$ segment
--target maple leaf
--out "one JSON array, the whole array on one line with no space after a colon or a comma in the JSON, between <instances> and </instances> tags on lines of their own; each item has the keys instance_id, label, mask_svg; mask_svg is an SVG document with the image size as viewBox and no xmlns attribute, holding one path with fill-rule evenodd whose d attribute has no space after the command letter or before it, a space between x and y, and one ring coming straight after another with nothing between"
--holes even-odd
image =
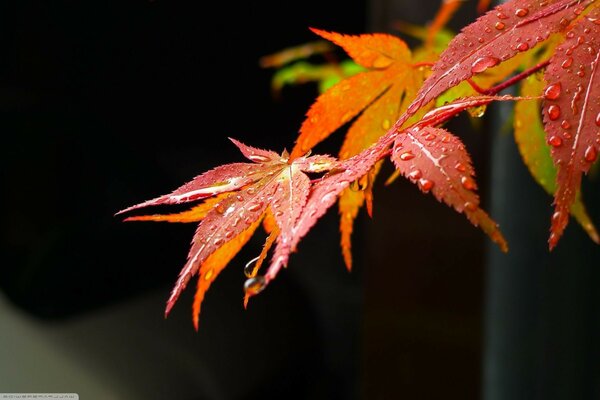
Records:
<instances>
[{"instance_id":1,"label":"maple leaf","mask_svg":"<svg viewBox=\"0 0 600 400\"><path fill-rule=\"evenodd\" d=\"M440 59L432 67L433 72L424 83L412 104L408 107L408 113L412 114L450 88L469 78L501 63L520 53L531 49L548 38L552 33L562 31L588 6L595 0L557 0L553 1L523 0L510 0L489 11L467 26L453 39L446 50L440 55Z\"/></svg>"},{"instance_id":2,"label":"maple leaf","mask_svg":"<svg viewBox=\"0 0 600 400\"><path fill-rule=\"evenodd\" d=\"M592 164L596 161L600 145L600 104L598 100L600 95L598 65L600 58L600 28L598 24L600 16L600 9L595 8L585 17L580 19L566 34L564 42L557 47L545 74L545 80L549 83L544 92L545 98L543 108L544 124L547 135L547 141L552 147L552 157L557 168L557 187L554 199L555 211L552 217L551 232L548 242L550 249L554 248L568 223L570 210L580 188L582 175L588 172Z\"/></svg>"},{"instance_id":3,"label":"maple leaf","mask_svg":"<svg viewBox=\"0 0 600 400\"><path fill-rule=\"evenodd\" d=\"M264 217L272 210L272 220L276 224L269 226L273 237L280 243L285 243L305 203L310 190L310 179L305 173L319 173L327 171L335 165L336 159L326 155L318 155L290 160L286 151L281 156L274 152L248 146L236 140L231 139L245 157L254 163L232 163L215 168L201 175L170 193L125 209L116 214L120 214L146 207L167 204L189 203L198 200L205 200L190 210L176 214L128 217L128 221L150 220L154 221L187 222L200 221L192 241L186 263L182 269L168 299L165 314L167 316L192 276L199 275L198 287L193 306L194 324L197 328L201 303L208 288L222 270L248 241ZM255 294L262 290L264 278L255 276L246 282L246 294Z\"/></svg>"},{"instance_id":4,"label":"maple leaf","mask_svg":"<svg viewBox=\"0 0 600 400\"><path fill-rule=\"evenodd\" d=\"M539 100L517 102L514 111L514 137L523 160L536 182L547 192L553 196L556 191L556 168L553 163L550 148L546 141L546 137L540 113L541 105ZM593 241L597 243L600 241L598 234L589 216L581 199L579 192L571 208L571 212ZM542 93L547 83L539 76L533 75L522 81L520 91L522 96L534 96Z\"/></svg>"}]
</instances>

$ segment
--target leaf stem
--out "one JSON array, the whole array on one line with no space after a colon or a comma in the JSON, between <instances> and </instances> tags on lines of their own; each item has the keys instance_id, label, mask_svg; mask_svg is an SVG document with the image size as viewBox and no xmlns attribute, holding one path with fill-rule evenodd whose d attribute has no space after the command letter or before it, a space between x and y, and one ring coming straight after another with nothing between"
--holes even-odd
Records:
<instances>
[{"instance_id":1,"label":"leaf stem","mask_svg":"<svg viewBox=\"0 0 600 400\"><path fill-rule=\"evenodd\" d=\"M507 88L511 86L541 69L546 67L549 63L549 60L546 60L518 74L495 86L488 89L483 89L478 85L471 79L467 79L467 81L471 86L475 90L479 93L485 95L494 95Z\"/></svg>"}]
</instances>

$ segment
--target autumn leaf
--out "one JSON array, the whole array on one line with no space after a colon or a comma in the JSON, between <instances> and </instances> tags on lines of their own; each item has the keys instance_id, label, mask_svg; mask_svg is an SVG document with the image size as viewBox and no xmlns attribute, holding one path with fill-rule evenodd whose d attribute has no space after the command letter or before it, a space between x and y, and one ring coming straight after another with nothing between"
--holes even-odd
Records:
<instances>
[{"instance_id":1,"label":"autumn leaf","mask_svg":"<svg viewBox=\"0 0 600 400\"><path fill-rule=\"evenodd\" d=\"M440 55L440 59L432 68L433 72L424 83L414 101L408 109L410 115L436 98L443 92L476 74L481 73L511 58L520 53L531 49L548 38L551 33L563 30L589 5L595 0L557 0L553 1L523 0L510 0L489 11L467 26L453 39L446 50Z\"/></svg>"},{"instance_id":2,"label":"autumn leaf","mask_svg":"<svg viewBox=\"0 0 600 400\"><path fill-rule=\"evenodd\" d=\"M470 158L461 141L455 136L443 129L430 126L426 126L420 129L416 128L410 129L396 138L391 158L397 168L404 176L417 185L422 192L427 193L431 192L439 200L454 208L457 212L465 214L474 225L478 226L496 242L504 252L508 251L508 245L499 230L497 225L479 206L480 201L476 192L477 186L474 179L474 171Z\"/></svg>"},{"instance_id":3,"label":"autumn leaf","mask_svg":"<svg viewBox=\"0 0 600 400\"><path fill-rule=\"evenodd\" d=\"M522 158L536 182L552 195L556 192L556 168L553 163L549 146L546 141L546 135L541 118L541 101L523 101L515 103L514 130L514 135ZM571 208L571 212L593 241L599 243L599 236L589 216L581 199L579 192ZM535 96L542 92L546 86L545 82L540 76L532 75L522 82L520 89L522 96Z\"/></svg>"},{"instance_id":4,"label":"autumn leaf","mask_svg":"<svg viewBox=\"0 0 600 400\"><path fill-rule=\"evenodd\" d=\"M231 140L252 163L236 163L223 165L198 176L188 183L170 193L125 209L118 214L156 205L190 203L204 198L204 202L183 213L163 215L136 216L125 219L130 221L151 220L155 221L162 220L172 222L190 222L200 220L191 244L186 263L181 271L168 299L165 314L168 314L192 277L199 274L199 282L193 308L194 314L194 325L198 325L198 315L205 293L221 271L247 242L270 209L277 229L274 235L278 242L286 242L293 227L303 208L310 191L310 180L306 173L321 173L329 170L335 165L336 159L326 155L303 157L290 161L286 151L281 155L271 151L254 148L231 138ZM245 285L247 293L256 294L263 288L262 277L252 277Z\"/></svg>"},{"instance_id":5,"label":"autumn leaf","mask_svg":"<svg viewBox=\"0 0 600 400\"><path fill-rule=\"evenodd\" d=\"M596 7L585 17L579 20L566 34L564 42L557 47L555 55L551 59L545 74L545 80L549 83L544 92L545 98L543 108L544 124L547 135L547 141L552 147L552 157L557 168L557 187L554 199L555 211L552 217L551 232L549 240L550 249L554 248L568 223L570 209L580 189L582 175L588 172L592 164L596 161L600 144L600 104L598 100L600 93L598 66L600 55L600 28L598 24L600 10Z\"/></svg>"}]
</instances>

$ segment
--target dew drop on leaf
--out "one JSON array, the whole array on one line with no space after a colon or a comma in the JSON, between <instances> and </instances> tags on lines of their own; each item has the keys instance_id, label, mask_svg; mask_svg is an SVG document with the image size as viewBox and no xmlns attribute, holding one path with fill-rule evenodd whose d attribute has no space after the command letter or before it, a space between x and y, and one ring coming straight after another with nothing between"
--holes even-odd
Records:
<instances>
[{"instance_id":1,"label":"dew drop on leaf","mask_svg":"<svg viewBox=\"0 0 600 400\"><path fill-rule=\"evenodd\" d=\"M244 284L244 290L245 294L250 295L255 295L261 292L265 288L266 284L265 278L262 276L256 276L246 280Z\"/></svg>"},{"instance_id":2,"label":"dew drop on leaf","mask_svg":"<svg viewBox=\"0 0 600 400\"><path fill-rule=\"evenodd\" d=\"M600 126L600 113L598 113L595 119L595 122L597 126Z\"/></svg>"},{"instance_id":3,"label":"dew drop on leaf","mask_svg":"<svg viewBox=\"0 0 600 400\"><path fill-rule=\"evenodd\" d=\"M433 187L434 185L433 181L424 178L420 178L422 179L419 179L418 184L421 190L426 193L430 191Z\"/></svg>"},{"instance_id":4,"label":"dew drop on leaf","mask_svg":"<svg viewBox=\"0 0 600 400\"><path fill-rule=\"evenodd\" d=\"M570 67L571 66L573 62L573 58L572 57L568 57L568 58L564 60L562 64L561 63L562 68L566 69Z\"/></svg>"},{"instance_id":5,"label":"dew drop on leaf","mask_svg":"<svg viewBox=\"0 0 600 400\"><path fill-rule=\"evenodd\" d=\"M253 212L258 211L263 205L264 204L260 202L256 202L247 207L248 211Z\"/></svg>"},{"instance_id":6,"label":"dew drop on leaf","mask_svg":"<svg viewBox=\"0 0 600 400\"><path fill-rule=\"evenodd\" d=\"M485 57L478 58L478 59L474 61L471 67L472 74L473 73L480 73L484 71L489 68L496 66L499 62L499 58L489 56L485 56Z\"/></svg>"},{"instance_id":7,"label":"dew drop on leaf","mask_svg":"<svg viewBox=\"0 0 600 400\"><path fill-rule=\"evenodd\" d=\"M400 160L405 161L411 160L411 159L415 158L415 156L412 152L408 151L406 151L400 155Z\"/></svg>"},{"instance_id":8,"label":"dew drop on leaf","mask_svg":"<svg viewBox=\"0 0 600 400\"><path fill-rule=\"evenodd\" d=\"M593 146L588 146L584 154L584 158L586 161L591 163L595 161L597 157L597 151L595 147Z\"/></svg>"},{"instance_id":9,"label":"dew drop on leaf","mask_svg":"<svg viewBox=\"0 0 600 400\"><path fill-rule=\"evenodd\" d=\"M523 52L523 51L527 51L529 49L529 45L527 43L523 42L519 44L516 47L517 50Z\"/></svg>"},{"instance_id":10,"label":"dew drop on leaf","mask_svg":"<svg viewBox=\"0 0 600 400\"><path fill-rule=\"evenodd\" d=\"M470 202L465 202L464 207L466 210L471 211L471 212L476 211L477 207L474 203Z\"/></svg>"},{"instance_id":11,"label":"dew drop on leaf","mask_svg":"<svg viewBox=\"0 0 600 400\"><path fill-rule=\"evenodd\" d=\"M524 17L529 13L528 9L524 8L520 8L515 11L515 15L519 17Z\"/></svg>"},{"instance_id":12,"label":"dew drop on leaf","mask_svg":"<svg viewBox=\"0 0 600 400\"><path fill-rule=\"evenodd\" d=\"M422 176L422 172L418 169L416 169L412 171L408 174L409 179L416 180L421 178Z\"/></svg>"},{"instance_id":13,"label":"dew drop on leaf","mask_svg":"<svg viewBox=\"0 0 600 400\"><path fill-rule=\"evenodd\" d=\"M260 257L261 256L257 256L249 261L244 267L244 275L248 278L253 278L255 274L254 270L254 266L256 262Z\"/></svg>"},{"instance_id":14,"label":"dew drop on leaf","mask_svg":"<svg viewBox=\"0 0 600 400\"><path fill-rule=\"evenodd\" d=\"M471 178L467 176L463 176L461 179L461 183L465 189L470 190L474 190L476 187L476 185L472 178Z\"/></svg>"},{"instance_id":15,"label":"dew drop on leaf","mask_svg":"<svg viewBox=\"0 0 600 400\"><path fill-rule=\"evenodd\" d=\"M495 28L498 30L503 30L505 28L505 24L502 22L499 21L495 23Z\"/></svg>"},{"instance_id":16,"label":"dew drop on leaf","mask_svg":"<svg viewBox=\"0 0 600 400\"><path fill-rule=\"evenodd\" d=\"M466 167L463 163L459 162L455 164L455 169L460 172L464 172L466 171Z\"/></svg>"},{"instance_id":17,"label":"dew drop on leaf","mask_svg":"<svg viewBox=\"0 0 600 400\"><path fill-rule=\"evenodd\" d=\"M563 142L561 138L558 136L557 136L554 135L549 138L548 143L554 147L559 147L561 146Z\"/></svg>"},{"instance_id":18,"label":"dew drop on leaf","mask_svg":"<svg viewBox=\"0 0 600 400\"><path fill-rule=\"evenodd\" d=\"M555 100L560 96L561 90L561 86L560 82L549 85L545 90L544 93L544 97L549 100ZM567 122L568 125L568 121L564 121L562 122Z\"/></svg>"},{"instance_id":19,"label":"dew drop on leaf","mask_svg":"<svg viewBox=\"0 0 600 400\"><path fill-rule=\"evenodd\" d=\"M561 111L559 106L553 104L549 106L547 111L549 119L553 121L558 119L560 117Z\"/></svg>"}]
</instances>

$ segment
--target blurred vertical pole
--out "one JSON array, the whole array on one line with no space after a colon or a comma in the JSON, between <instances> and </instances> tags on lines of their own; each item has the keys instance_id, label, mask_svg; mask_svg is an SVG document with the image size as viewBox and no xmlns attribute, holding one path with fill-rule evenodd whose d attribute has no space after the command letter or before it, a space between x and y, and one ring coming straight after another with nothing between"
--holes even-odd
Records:
<instances>
[{"instance_id":1,"label":"blurred vertical pole","mask_svg":"<svg viewBox=\"0 0 600 400\"><path fill-rule=\"evenodd\" d=\"M556 249L549 253L547 242L552 211L552 198L535 183L521 158L512 133L512 125L507 127L507 121L512 121L512 104L496 104L490 115L490 133L493 137L491 149L490 190L491 206L487 207L500 226L510 245L509 254L503 254L494 245L489 245L487 253L484 329L484 355L482 395L484 400L579 399L600 399L600 290L600 248L588 238L576 221L572 220ZM593 220L600 224L600 194L598 182L584 177L583 195Z\"/></svg>"}]
</instances>

